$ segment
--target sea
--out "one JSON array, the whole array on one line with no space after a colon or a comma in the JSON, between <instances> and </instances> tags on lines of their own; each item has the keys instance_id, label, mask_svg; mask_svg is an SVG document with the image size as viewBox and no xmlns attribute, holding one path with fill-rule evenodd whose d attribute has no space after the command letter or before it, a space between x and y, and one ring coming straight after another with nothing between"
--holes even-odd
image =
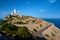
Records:
<instances>
[{"instance_id":1,"label":"sea","mask_svg":"<svg viewBox=\"0 0 60 40\"><path fill-rule=\"evenodd\" d=\"M45 19L45 21L53 23L54 25L60 29L60 19L58 18L54 19L56 18L43 18L44 21Z\"/></svg>"}]
</instances>

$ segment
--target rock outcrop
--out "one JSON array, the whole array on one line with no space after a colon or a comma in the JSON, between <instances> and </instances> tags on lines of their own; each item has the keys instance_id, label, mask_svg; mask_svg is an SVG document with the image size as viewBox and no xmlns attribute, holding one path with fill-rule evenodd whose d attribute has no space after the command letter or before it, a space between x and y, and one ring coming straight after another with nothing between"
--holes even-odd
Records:
<instances>
[{"instance_id":1,"label":"rock outcrop","mask_svg":"<svg viewBox=\"0 0 60 40\"><path fill-rule=\"evenodd\" d=\"M60 29L59 29L52 23L45 21L41 19L35 18L30 16L26 16L20 15L15 12L15 14L11 15L11 14L6 16L4 20L8 21L9 24L9 22L15 25L16 26L20 26L18 27L25 26L29 29L29 31L30 33L36 37L37 37L37 36L41 38L42 37L46 38L48 40L60 40Z\"/></svg>"}]
</instances>

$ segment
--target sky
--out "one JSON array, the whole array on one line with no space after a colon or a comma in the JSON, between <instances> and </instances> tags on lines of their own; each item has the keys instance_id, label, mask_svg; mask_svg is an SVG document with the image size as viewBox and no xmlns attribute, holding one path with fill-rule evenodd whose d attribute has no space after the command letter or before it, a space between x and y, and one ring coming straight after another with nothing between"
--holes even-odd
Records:
<instances>
[{"instance_id":1,"label":"sky","mask_svg":"<svg viewBox=\"0 0 60 40\"><path fill-rule=\"evenodd\" d=\"M0 0L0 18L3 18L7 15L13 12L14 9L16 9L18 14L24 15L31 16L39 18L60 18L60 0Z\"/></svg>"}]
</instances>

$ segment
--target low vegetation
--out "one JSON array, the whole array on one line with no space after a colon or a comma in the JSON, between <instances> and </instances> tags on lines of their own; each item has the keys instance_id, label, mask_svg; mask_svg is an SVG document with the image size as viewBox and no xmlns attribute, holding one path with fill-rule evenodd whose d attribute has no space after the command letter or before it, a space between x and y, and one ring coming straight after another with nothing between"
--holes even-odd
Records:
<instances>
[{"instance_id":1,"label":"low vegetation","mask_svg":"<svg viewBox=\"0 0 60 40\"><path fill-rule=\"evenodd\" d=\"M17 22L14 24L27 24L29 22L25 22L19 21L21 22Z\"/></svg>"},{"instance_id":2,"label":"low vegetation","mask_svg":"<svg viewBox=\"0 0 60 40\"><path fill-rule=\"evenodd\" d=\"M44 35L49 38L49 35L47 34Z\"/></svg>"},{"instance_id":3,"label":"low vegetation","mask_svg":"<svg viewBox=\"0 0 60 40\"><path fill-rule=\"evenodd\" d=\"M40 23L40 27L43 27L42 23L41 25Z\"/></svg>"},{"instance_id":4,"label":"low vegetation","mask_svg":"<svg viewBox=\"0 0 60 40\"><path fill-rule=\"evenodd\" d=\"M51 32L52 37L56 36L55 35L55 34Z\"/></svg>"},{"instance_id":5,"label":"low vegetation","mask_svg":"<svg viewBox=\"0 0 60 40\"><path fill-rule=\"evenodd\" d=\"M37 31L34 27L33 31L37 32Z\"/></svg>"},{"instance_id":6,"label":"low vegetation","mask_svg":"<svg viewBox=\"0 0 60 40\"><path fill-rule=\"evenodd\" d=\"M36 20L33 20L32 23L36 22Z\"/></svg>"},{"instance_id":7,"label":"low vegetation","mask_svg":"<svg viewBox=\"0 0 60 40\"><path fill-rule=\"evenodd\" d=\"M6 35L10 35L13 36L14 34L15 40L19 39L24 40L34 40L32 35L28 32L29 30L24 26L20 27L14 26L16 25L6 23L2 23L1 25L0 23L1 28L0 26L0 32L4 32L4 30ZM18 38L17 39L17 37L18 37Z\"/></svg>"}]
</instances>

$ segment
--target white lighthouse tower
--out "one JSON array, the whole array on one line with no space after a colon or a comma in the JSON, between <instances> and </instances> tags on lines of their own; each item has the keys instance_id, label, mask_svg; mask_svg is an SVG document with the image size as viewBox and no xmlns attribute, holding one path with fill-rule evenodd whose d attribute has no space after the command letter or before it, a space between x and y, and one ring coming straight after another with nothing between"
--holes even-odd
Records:
<instances>
[{"instance_id":1,"label":"white lighthouse tower","mask_svg":"<svg viewBox=\"0 0 60 40\"><path fill-rule=\"evenodd\" d=\"M13 14L16 14L17 12L15 8Z\"/></svg>"},{"instance_id":2,"label":"white lighthouse tower","mask_svg":"<svg viewBox=\"0 0 60 40\"><path fill-rule=\"evenodd\" d=\"M19 15L16 10L17 9L14 9L13 13L14 14L10 13L15 16L18 15L21 17L23 16L21 15Z\"/></svg>"}]
</instances>

